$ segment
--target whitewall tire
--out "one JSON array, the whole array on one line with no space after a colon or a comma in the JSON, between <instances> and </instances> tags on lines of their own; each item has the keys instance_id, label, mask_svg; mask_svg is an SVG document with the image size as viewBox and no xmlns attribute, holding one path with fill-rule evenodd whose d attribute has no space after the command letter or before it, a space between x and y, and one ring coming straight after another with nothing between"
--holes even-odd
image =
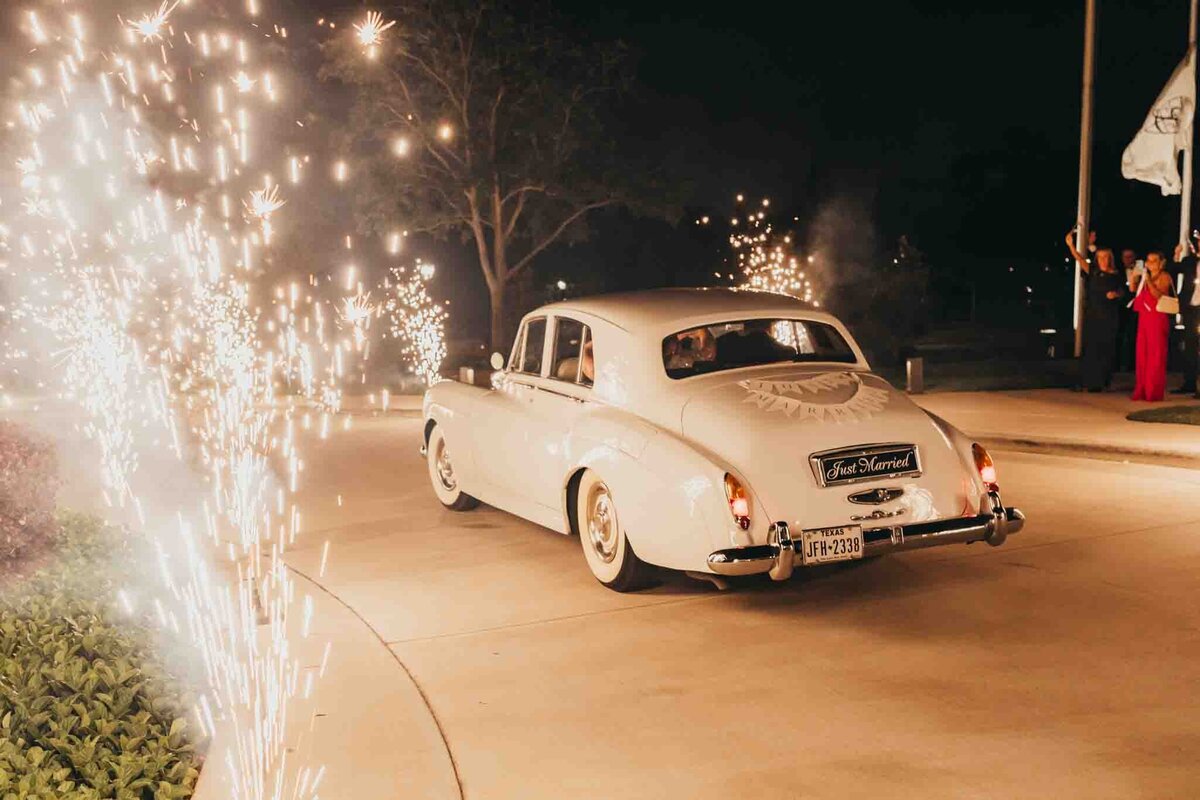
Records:
<instances>
[{"instance_id":1,"label":"whitewall tire","mask_svg":"<svg viewBox=\"0 0 1200 800\"><path fill-rule=\"evenodd\" d=\"M620 592L630 591L647 586L653 577L653 568L640 560L635 553L620 522L615 500L609 487L595 472L587 471L582 476L575 496L577 529L586 561L594 576L607 587Z\"/></svg>"},{"instance_id":2,"label":"whitewall tire","mask_svg":"<svg viewBox=\"0 0 1200 800\"><path fill-rule=\"evenodd\" d=\"M429 476L435 493L442 504L451 510L458 511L470 510L478 505L478 500L462 491L455 473L445 439L439 426L434 426L430 433L426 454Z\"/></svg>"}]
</instances>

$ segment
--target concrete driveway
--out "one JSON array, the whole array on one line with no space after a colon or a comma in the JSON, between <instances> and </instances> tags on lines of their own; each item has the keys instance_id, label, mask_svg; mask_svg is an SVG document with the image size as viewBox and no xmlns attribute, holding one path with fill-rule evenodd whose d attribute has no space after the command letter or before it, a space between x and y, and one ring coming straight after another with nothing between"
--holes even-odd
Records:
<instances>
[{"instance_id":1,"label":"concrete driveway","mask_svg":"<svg viewBox=\"0 0 1200 800\"><path fill-rule=\"evenodd\" d=\"M801 572L787 585L749 579L725 593L678 575L641 594L616 595L593 581L575 541L486 507L462 515L442 509L429 489L419 447L420 420L391 415L356 419L352 431L305 446L305 540L287 559L295 571L316 579L326 541L330 542L323 599L340 607L325 623L354 645L339 644L321 703L316 756L329 767L325 794L351 797L586 798L864 798L995 797L1181 798L1200 796L1200 471L1001 452L1000 479L1007 501L1023 508L1032 521L1002 548L973 545L914 552L848 567Z\"/></svg>"}]
</instances>

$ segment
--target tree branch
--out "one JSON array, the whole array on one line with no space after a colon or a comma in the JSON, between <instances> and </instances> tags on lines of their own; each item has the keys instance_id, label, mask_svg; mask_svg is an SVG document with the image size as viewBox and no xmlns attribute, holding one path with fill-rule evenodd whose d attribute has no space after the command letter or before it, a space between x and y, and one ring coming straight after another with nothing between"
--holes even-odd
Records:
<instances>
[{"instance_id":1,"label":"tree branch","mask_svg":"<svg viewBox=\"0 0 1200 800\"><path fill-rule=\"evenodd\" d=\"M552 244L562 235L569 226L590 211L614 204L616 199L607 199L602 201L598 201L581 207L564 219L561 224L538 244L509 270L508 275L509 279L515 275L531 262L533 258Z\"/></svg>"},{"instance_id":2,"label":"tree branch","mask_svg":"<svg viewBox=\"0 0 1200 800\"><path fill-rule=\"evenodd\" d=\"M504 234L505 238L510 237L523 211L528 193L523 191L518 194L517 199L517 203L507 224L504 229ZM503 201L500 206L503 208Z\"/></svg>"},{"instance_id":3,"label":"tree branch","mask_svg":"<svg viewBox=\"0 0 1200 800\"><path fill-rule=\"evenodd\" d=\"M481 266L489 290L495 290L497 281L488 252L486 234L482 225L477 200L475 188L470 188L465 192L470 210L469 225L475 238Z\"/></svg>"}]
</instances>

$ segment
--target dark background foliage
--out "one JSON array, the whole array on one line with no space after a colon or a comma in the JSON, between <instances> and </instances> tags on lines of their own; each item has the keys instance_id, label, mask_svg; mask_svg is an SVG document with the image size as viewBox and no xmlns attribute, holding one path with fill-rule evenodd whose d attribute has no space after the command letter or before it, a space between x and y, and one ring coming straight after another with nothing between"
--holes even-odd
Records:
<instances>
[{"instance_id":1,"label":"dark background foliage","mask_svg":"<svg viewBox=\"0 0 1200 800\"><path fill-rule=\"evenodd\" d=\"M1070 327L1071 276L1060 239L1075 217L1083 22L1083 2L1023 0L989 8L939 0L744 6L669 1L588 3L508 3L516 15L548 22L583 49L620 43L631 70L632 88L606 109L606 130L625 164L657 164L656 179L684 215L648 218L614 208L590 216L587 242L550 248L514 288L520 309L565 280L571 293L705 281L729 255L722 240L692 225L698 215L727 216L735 192L771 197L781 219L793 219L798 243L827 253L832 310L861 318L855 299L893 293L887 271L902 235L925 256L925 321L934 326L972 321L1004 331ZM1174 238L1179 201L1161 198L1156 187L1122 180L1119 156L1185 49L1187 2L1171 0L1124 4L1101 0L1097 67L1093 218L1104 244L1138 249L1168 248ZM472 248L450 240L413 243L442 267L434 291L452 301L452 333L485 338L488 300ZM376 5L296 0L294 24L310 25L317 13L350 24ZM314 113L335 130L344 119L334 107L353 101L347 93L320 89ZM405 34L404 17L397 17L396 38Z\"/></svg>"}]
</instances>

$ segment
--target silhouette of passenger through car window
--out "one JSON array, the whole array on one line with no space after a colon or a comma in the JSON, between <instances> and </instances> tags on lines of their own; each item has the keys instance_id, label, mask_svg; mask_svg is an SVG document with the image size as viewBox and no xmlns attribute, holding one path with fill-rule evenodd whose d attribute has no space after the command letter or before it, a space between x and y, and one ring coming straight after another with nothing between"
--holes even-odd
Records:
<instances>
[{"instance_id":1,"label":"silhouette of passenger through car window","mask_svg":"<svg viewBox=\"0 0 1200 800\"><path fill-rule=\"evenodd\" d=\"M741 331L732 331L717 339L717 360L724 365L745 364L763 364L793 359L797 350L780 343L771 333L772 320L753 320L746 322Z\"/></svg>"},{"instance_id":2,"label":"silhouette of passenger through car window","mask_svg":"<svg viewBox=\"0 0 1200 800\"><path fill-rule=\"evenodd\" d=\"M667 339L664 345L666 368L670 370L688 369L706 362L713 362L717 355L717 341L708 327L702 327L682 332Z\"/></svg>"}]
</instances>

